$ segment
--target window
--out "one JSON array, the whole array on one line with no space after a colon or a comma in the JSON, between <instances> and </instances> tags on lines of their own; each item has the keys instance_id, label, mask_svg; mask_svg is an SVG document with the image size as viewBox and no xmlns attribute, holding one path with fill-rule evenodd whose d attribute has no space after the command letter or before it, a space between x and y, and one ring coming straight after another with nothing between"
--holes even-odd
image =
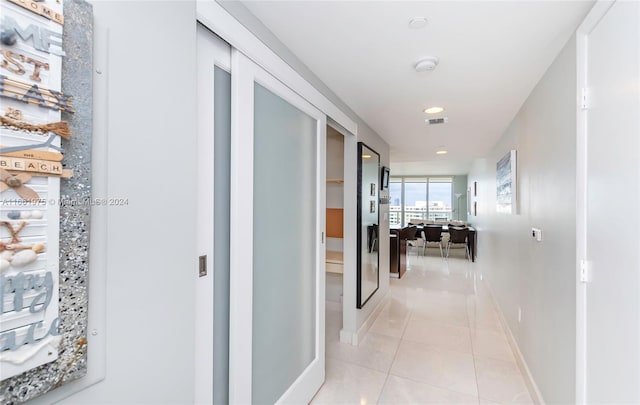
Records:
<instances>
[{"instance_id":1,"label":"window","mask_svg":"<svg viewBox=\"0 0 640 405\"><path fill-rule=\"evenodd\" d=\"M410 222L439 221L447 221L452 219L453 181L452 177L392 177L390 181L390 225L405 226Z\"/></svg>"},{"instance_id":2,"label":"window","mask_svg":"<svg viewBox=\"0 0 640 405\"><path fill-rule=\"evenodd\" d=\"M390 200L389 209L389 215L390 225L395 225L397 226L402 224L402 178L393 178L393 176L390 180L389 191Z\"/></svg>"}]
</instances>

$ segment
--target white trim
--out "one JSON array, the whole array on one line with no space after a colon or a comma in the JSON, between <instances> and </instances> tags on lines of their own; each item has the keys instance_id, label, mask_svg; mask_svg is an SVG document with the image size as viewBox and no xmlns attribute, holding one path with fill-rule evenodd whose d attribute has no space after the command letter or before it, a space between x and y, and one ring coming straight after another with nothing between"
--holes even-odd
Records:
<instances>
[{"instance_id":1,"label":"white trim","mask_svg":"<svg viewBox=\"0 0 640 405\"><path fill-rule=\"evenodd\" d=\"M325 377L324 362L324 356L321 358L317 356L292 384L289 388L276 402L276 404L290 404L303 403L300 399L296 397L298 386L302 384L304 380L311 381L319 381L323 382ZM324 335L322 335L322 340L324 340ZM319 390L321 384L318 387ZM318 391L314 391L315 394Z\"/></svg>"},{"instance_id":2,"label":"white trim","mask_svg":"<svg viewBox=\"0 0 640 405\"><path fill-rule=\"evenodd\" d=\"M485 281L488 291L501 324L513 353L516 361L528 390L534 404L545 404L544 399L522 354L512 332L496 299L489 282Z\"/></svg>"},{"instance_id":3,"label":"white trim","mask_svg":"<svg viewBox=\"0 0 640 405\"><path fill-rule=\"evenodd\" d=\"M314 106L353 134L357 136L357 124L352 120L321 93L310 84L297 72L292 68L232 16L221 6L214 1L196 1L197 20L230 44L234 48L245 54L259 66L271 74Z\"/></svg>"},{"instance_id":4,"label":"white trim","mask_svg":"<svg viewBox=\"0 0 640 405\"><path fill-rule=\"evenodd\" d=\"M231 54L230 52L231 46L227 43L221 38L213 32L210 31L207 27L200 23L197 23L198 30L203 30L209 33L214 39L211 44L213 51L214 65L224 70L229 73L231 72Z\"/></svg>"},{"instance_id":5,"label":"white trim","mask_svg":"<svg viewBox=\"0 0 640 405\"><path fill-rule=\"evenodd\" d=\"M594 5L577 30L577 35L586 35L590 34L614 4L617 0L598 0Z\"/></svg>"},{"instance_id":6,"label":"white trim","mask_svg":"<svg viewBox=\"0 0 640 405\"><path fill-rule=\"evenodd\" d=\"M253 119L246 119L253 116L253 107L254 101L252 64L237 50L232 48L232 62L233 70L232 81L231 164L230 221L232 225L230 231L230 268L235 270L230 272L230 314L229 337L229 403L234 404L251 404L252 370L251 366L252 358L252 318L253 254L253 238L247 235L246 230L253 229L253 168L254 164L253 137ZM250 293L242 297L234 293L246 288Z\"/></svg>"},{"instance_id":7,"label":"white trim","mask_svg":"<svg viewBox=\"0 0 640 405\"><path fill-rule=\"evenodd\" d=\"M355 201L357 194L357 158L357 137L352 134L328 116L326 124L344 136L343 156L345 157L343 167L343 216L344 220L343 229L343 264L342 287L343 295L340 303L331 303L338 306L342 312L343 323L340 333L340 342L351 344L357 341L357 314L360 310L355 307L356 297L357 276L356 272L357 254L357 237L356 233L357 225L356 206L350 202ZM345 158L352 155L353 159Z\"/></svg>"},{"instance_id":8,"label":"white trim","mask_svg":"<svg viewBox=\"0 0 640 405\"><path fill-rule=\"evenodd\" d=\"M575 263L576 281L576 381L575 393L576 404L584 404L586 400L586 300L586 284L581 282L580 273L580 263L586 256L586 217L587 177L586 173L587 163L587 149L586 134L587 116L586 111L582 110L578 101L576 107L576 259ZM582 88L586 88L586 66L587 56L586 35L579 30L576 36L576 53L577 101L581 98Z\"/></svg>"},{"instance_id":9,"label":"white trim","mask_svg":"<svg viewBox=\"0 0 640 405\"><path fill-rule=\"evenodd\" d=\"M384 297L381 299L376 307L358 330L358 332L353 335L351 345L358 345L362 341L372 325L375 321L378 315L382 310L384 306L388 301L389 297L389 293L388 290Z\"/></svg>"},{"instance_id":10,"label":"white trim","mask_svg":"<svg viewBox=\"0 0 640 405\"><path fill-rule=\"evenodd\" d=\"M387 290L387 294L381 299L376 307L367 319L358 330L357 332L353 332L347 329L343 328L340 332L340 341L343 343L347 343L356 346L363 340L366 334L375 321L377 317L384 307L384 306L388 301L389 297L389 293Z\"/></svg>"},{"instance_id":11,"label":"white trim","mask_svg":"<svg viewBox=\"0 0 640 405\"><path fill-rule=\"evenodd\" d=\"M316 244L317 248L316 253L316 332L316 360L321 361L320 369L321 375L311 379L318 381L322 384L325 379L325 363L326 359L325 355L326 347L325 331L326 325L326 306L324 305L326 296L326 224L326 158L327 136L326 132L327 122L326 116L323 113L317 123L317 154L316 175L317 179L316 188L316 205L317 209L316 226Z\"/></svg>"},{"instance_id":12,"label":"white trim","mask_svg":"<svg viewBox=\"0 0 640 405\"><path fill-rule=\"evenodd\" d=\"M197 225L197 255L206 255L208 274L203 277L199 277L194 267L196 310L195 315L194 368L194 404L205 404L213 402L213 370L214 354L213 350L214 332L214 184L214 96L215 92L214 67L218 66L230 71L231 50L229 46L203 26L197 25L197 106L198 110L197 161L198 168Z\"/></svg>"},{"instance_id":13,"label":"white trim","mask_svg":"<svg viewBox=\"0 0 640 405\"><path fill-rule=\"evenodd\" d=\"M340 335L339 333L340 341L341 343L345 343L353 345L357 345L352 342L357 341L357 340L358 339L353 337L357 335L356 334L350 331L343 328L343 329L340 330Z\"/></svg>"},{"instance_id":14,"label":"white trim","mask_svg":"<svg viewBox=\"0 0 640 405\"><path fill-rule=\"evenodd\" d=\"M343 195L343 216L344 220L343 229L343 299L342 303L343 325L340 334L341 341L349 343L353 341L352 335L357 335L357 318L358 310L356 306L357 278L357 236L357 200L357 136L344 136L344 172Z\"/></svg>"},{"instance_id":15,"label":"white trim","mask_svg":"<svg viewBox=\"0 0 640 405\"><path fill-rule=\"evenodd\" d=\"M575 264L576 282L576 371L575 404L585 404L587 399L587 284L581 281L581 272L580 265L581 261L587 259L587 163L588 146L587 141L587 124L588 110L581 109L581 101L583 90L588 88L588 36L612 6L615 1L597 1L576 32L576 148L576 260Z\"/></svg>"}]
</instances>

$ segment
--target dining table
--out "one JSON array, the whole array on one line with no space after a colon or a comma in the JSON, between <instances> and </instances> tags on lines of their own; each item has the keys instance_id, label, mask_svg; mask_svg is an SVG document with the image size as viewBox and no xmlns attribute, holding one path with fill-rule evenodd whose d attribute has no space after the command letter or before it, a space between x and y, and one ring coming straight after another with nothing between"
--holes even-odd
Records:
<instances>
[{"instance_id":1,"label":"dining table","mask_svg":"<svg viewBox=\"0 0 640 405\"><path fill-rule=\"evenodd\" d=\"M470 226L466 226L469 230L469 234L467 240L467 244L471 258L472 262L475 262L476 255L477 239L477 234L476 229ZM399 225L390 225L390 232L399 236L401 230L408 227L403 227ZM449 232L449 224L442 224L442 232L447 233ZM427 225L409 225L417 227L417 234L420 235L420 231ZM432 224L435 225L440 225L438 224Z\"/></svg>"}]
</instances>

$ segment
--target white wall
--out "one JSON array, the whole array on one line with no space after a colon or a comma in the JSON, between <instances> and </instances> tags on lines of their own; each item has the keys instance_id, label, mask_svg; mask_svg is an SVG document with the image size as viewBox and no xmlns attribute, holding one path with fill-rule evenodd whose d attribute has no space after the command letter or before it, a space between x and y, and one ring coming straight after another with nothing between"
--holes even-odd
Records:
<instances>
[{"instance_id":1,"label":"white wall","mask_svg":"<svg viewBox=\"0 0 640 405\"><path fill-rule=\"evenodd\" d=\"M549 403L575 403L575 285L576 129L576 54L575 37L564 48L528 98L489 156L474 163L468 178L469 184L478 181L478 197L470 197L478 202L478 216L469 218L478 230L478 263L485 278L490 284L502 311L544 399ZM496 162L511 149L517 149L519 214L515 215L496 214ZM531 227L542 228L544 241L536 242L531 236ZM518 323L518 308L522 309L522 321Z\"/></svg>"},{"instance_id":2,"label":"white wall","mask_svg":"<svg viewBox=\"0 0 640 405\"><path fill-rule=\"evenodd\" d=\"M93 153L107 155L108 173L93 172L94 182L106 177L109 197L129 198L129 206L109 208L106 244L93 249L106 250L107 263L106 294L106 379L62 401L63 404L193 403L194 294L197 266L196 243L196 77L195 70L196 46L195 4L190 2L117 2L97 1L93 3L97 35L108 29L108 48L97 42L93 50L99 61L108 56L107 66L95 66L103 71L100 80L106 80L106 94L97 85L94 97L107 105L106 120L93 124L108 134L108 148ZM48 403L62 391L70 392L69 387L63 387L41 398L38 403ZM89 357L88 362L100 360Z\"/></svg>"}]
</instances>

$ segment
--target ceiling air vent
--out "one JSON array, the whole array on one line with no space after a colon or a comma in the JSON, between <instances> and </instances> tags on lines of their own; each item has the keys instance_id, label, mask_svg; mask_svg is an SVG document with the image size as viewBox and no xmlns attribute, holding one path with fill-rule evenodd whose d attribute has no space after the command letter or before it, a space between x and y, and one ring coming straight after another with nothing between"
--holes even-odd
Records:
<instances>
[{"instance_id":1,"label":"ceiling air vent","mask_svg":"<svg viewBox=\"0 0 640 405\"><path fill-rule=\"evenodd\" d=\"M448 119L447 117L443 117L441 118L431 118L426 120L426 122L430 125L441 124L448 123Z\"/></svg>"}]
</instances>

